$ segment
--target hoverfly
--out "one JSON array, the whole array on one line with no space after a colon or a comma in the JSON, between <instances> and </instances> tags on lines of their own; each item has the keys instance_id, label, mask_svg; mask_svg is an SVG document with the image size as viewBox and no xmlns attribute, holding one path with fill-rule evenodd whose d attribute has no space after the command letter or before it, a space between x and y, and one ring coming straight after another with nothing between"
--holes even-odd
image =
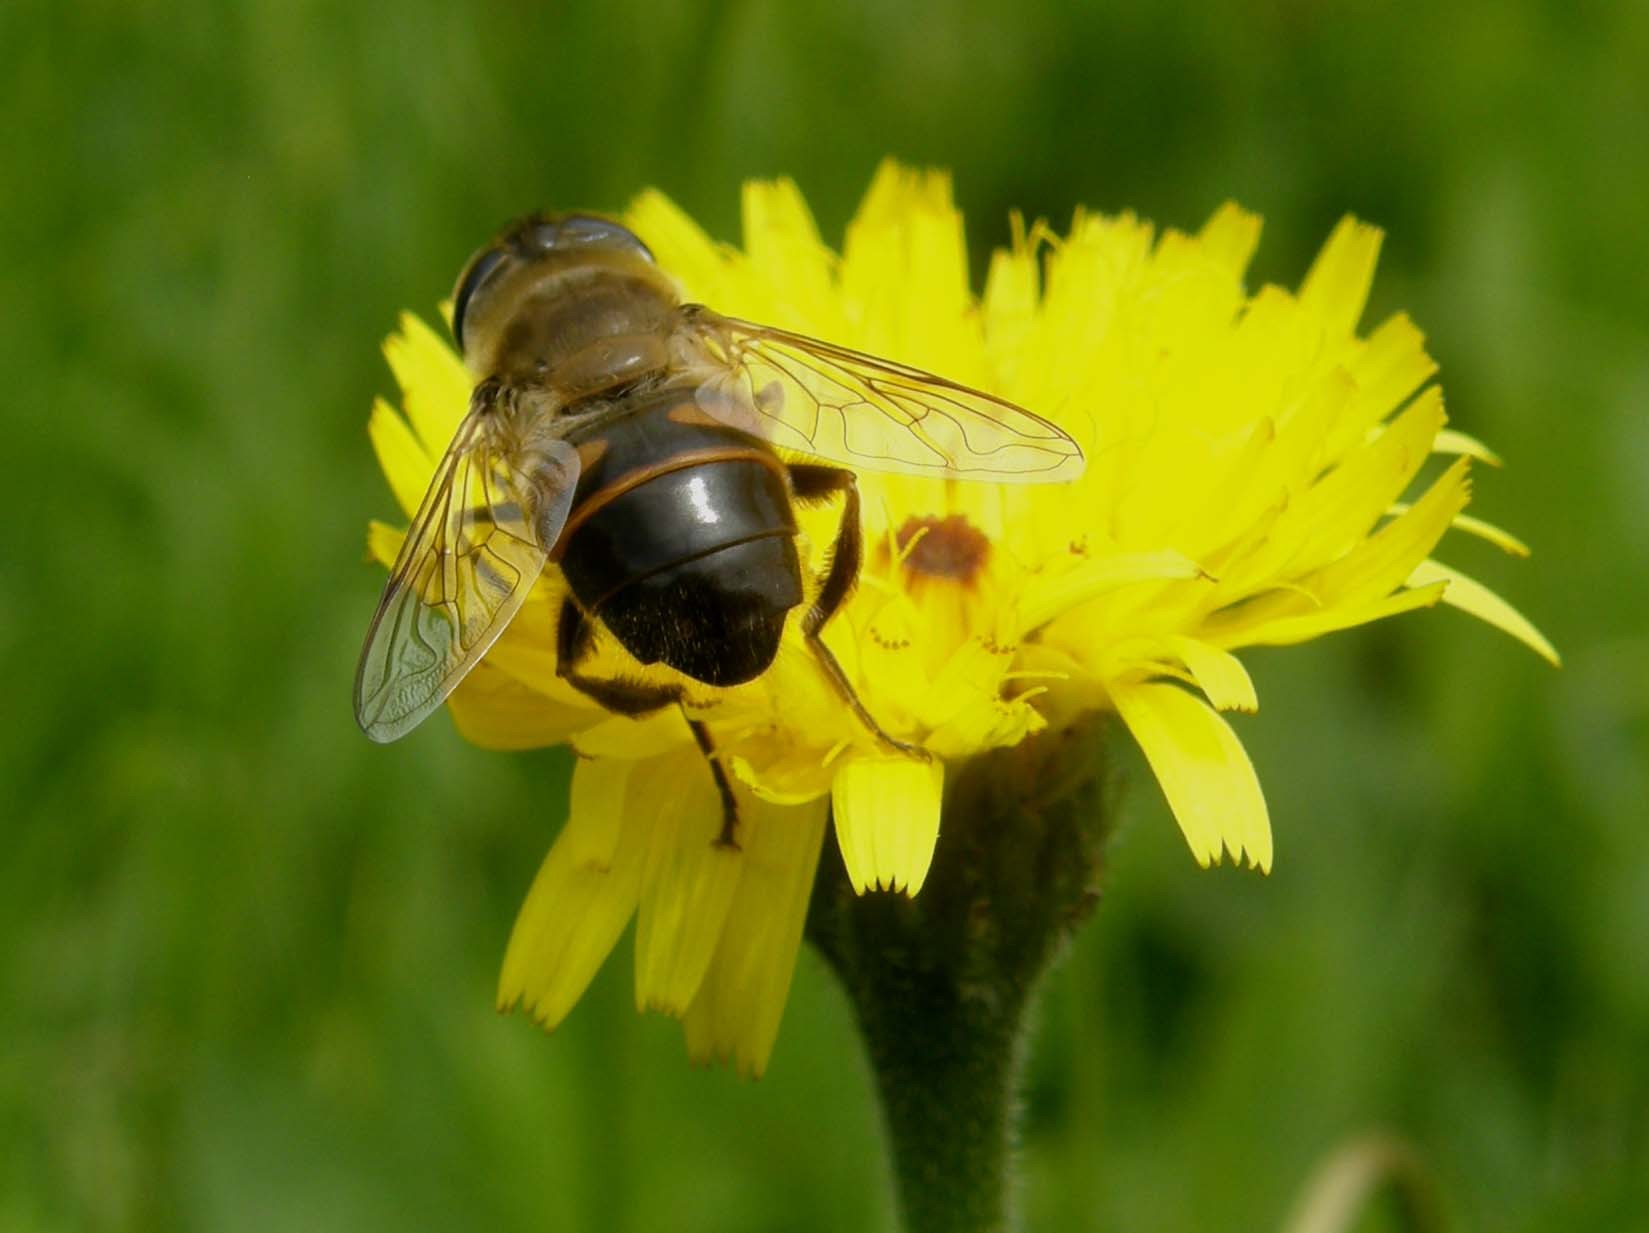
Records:
<instances>
[{"instance_id":1,"label":"hoverfly","mask_svg":"<svg viewBox=\"0 0 1649 1233\"><path fill-rule=\"evenodd\" d=\"M805 643L831 685L883 745L925 757L881 730L819 634L856 582L862 551L855 468L987 481L1059 481L1081 474L1082 452L1061 430L1014 404L913 368L684 302L637 235L608 218L576 213L522 218L469 260L456 283L451 329L466 363L478 379L469 407L417 511L368 630L355 681L356 720L371 739L385 743L405 734L442 703L511 622L547 565L557 565L567 584L556 635L559 676L608 710L636 717L683 701L683 686L584 675L600 625L636 659L716 688L750 682L772 665L788 616L805 598L793 504L839 499L844 509L827 569L800 624ZM722 841L733 843L732 793L702 724L683 712L716 777L726 817ZM779 450L817 460L788 462Z\"/></svg>"}]
</instances>

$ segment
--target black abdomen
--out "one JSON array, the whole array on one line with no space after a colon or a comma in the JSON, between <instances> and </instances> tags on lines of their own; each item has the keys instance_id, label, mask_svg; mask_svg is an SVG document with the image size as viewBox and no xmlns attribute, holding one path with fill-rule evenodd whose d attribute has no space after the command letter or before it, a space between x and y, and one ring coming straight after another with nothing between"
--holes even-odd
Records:
<instances>
[{"instance_id":1,"label":"black abdomen","mask_svg":"<svg viewBox=\"0 0 1649 1233\"><path fill-rule=\"evenodd\" d=\"M725 687L754 679L773 662L788 612L803 599L789 489L781 464L767 449L738 431L698 419L669 417L670 405L663 402L603 428L605 448L597 466L588 467L560 551L561 567L578 604L613 632L628 651L643 663L664 663L706 684Z\"/></svg>"}]
</instances>

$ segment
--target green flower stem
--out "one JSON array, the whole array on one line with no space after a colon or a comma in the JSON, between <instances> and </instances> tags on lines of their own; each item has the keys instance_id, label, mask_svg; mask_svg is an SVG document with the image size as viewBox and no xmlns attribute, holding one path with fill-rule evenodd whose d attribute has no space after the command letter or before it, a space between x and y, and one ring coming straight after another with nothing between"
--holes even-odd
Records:
<instances>
[{"instance_id":1,"label":"green flower stem","mask_svg":"<svg viewBox=\"0 0 1649 1233\"><path fill-rule=\"evenodd\" d=\"M1009 1233L1019 1227L1015 1207L1016 1114L1027 1018L1040 980L1072 931L1096 902L1107 819L1098 722L1087 722L951 768L937 853L926 883L915 899L892 893L855 894L833 847L822 861L808 920L808 937L835 969L855 1009L877 1083L906 1233Z\"/></svg>"}]
</instances>

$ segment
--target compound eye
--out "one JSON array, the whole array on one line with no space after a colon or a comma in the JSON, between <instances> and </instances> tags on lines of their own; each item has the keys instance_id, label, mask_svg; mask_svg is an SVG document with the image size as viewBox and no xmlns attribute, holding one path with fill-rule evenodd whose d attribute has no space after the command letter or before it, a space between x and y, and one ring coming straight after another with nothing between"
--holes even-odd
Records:
<instances>
[{"instance_id":1,"label":"compound eye","mask_svg":"<svg viewBox=\"0 0 1649 1233\"><path fill-rule=\"evenodd\" d=\"M494 246L483 250L472 258L461 277L454 299L453 314L453 332L460 354L464 349L464 330L467 311L477 293L500 268L508 254L502 248Z\"/></svg>"},{"instance_id":2,"label":"compound eye","mask_svg":"<svg viewBox=\"0 0 1649 1233\"><path fill-rule=\"evenodd\" d=\"M631 251L649 261L653 260L652 254L630 230L611 220L595 216L574 214L553 220L540 222L533 226L525 237L528 243L545 251L565 251L580 248L605 248Z\"/></svg>"}]
</instances>

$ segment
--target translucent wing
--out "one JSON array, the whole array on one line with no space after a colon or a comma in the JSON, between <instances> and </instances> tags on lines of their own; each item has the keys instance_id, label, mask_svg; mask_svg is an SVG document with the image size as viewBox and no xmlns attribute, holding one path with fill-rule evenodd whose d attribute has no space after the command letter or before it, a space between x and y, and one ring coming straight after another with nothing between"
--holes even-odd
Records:
<instances>
[{"instance_id":1,"label":"translucent wing","mask_svg":"<svg viewBox=\"0 0 1649 1233\"><path fill-rule=\"evenodd\" d=\"M356 718L364 732L375 741L390 742L407 732L441 704L502 632L527 598L565 521L580 470L576 451L563 440L548 438L525 443L504 439L490 405L494 387L482 386L442 460L408 532L368 631L355 679Z\"/></svg>"},{"instance_id":2,"label":"translucent wing","mask_svg":"<svg viewBox=\"0 0 1649 1233\"><path fill-rule=\"evenodd\" d=\"M1060 429L1013 403L926 372L798 334L720 315L700 305L683 306L683 326L718 369L701 387L699 400L706 413L786 448L862 469L1003 482L1063 481L1079 477L1085 464L1079 446Z\"/></svg>"}]
</instances>

